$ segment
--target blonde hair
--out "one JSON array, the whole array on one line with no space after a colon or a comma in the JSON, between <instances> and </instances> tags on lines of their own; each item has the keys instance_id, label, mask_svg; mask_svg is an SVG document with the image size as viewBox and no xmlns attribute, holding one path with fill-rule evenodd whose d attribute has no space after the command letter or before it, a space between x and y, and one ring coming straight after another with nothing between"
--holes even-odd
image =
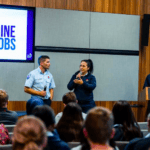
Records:
<instances>
[{"instance_id":1,"label":"blonde hair","mask_svg":"<svg viewBox=\"0 0 150 150\"><path fill-rule=\"evenodd\" d=\"M26 116L24 117L18 121L14 129L13 138L12 137L13 145L13 150L39 150L39 146L46 145L45 141L47 140L46 132L46 128L44 124L41 120L36 117L30 116Z\"/></svg>"}]
</instances>

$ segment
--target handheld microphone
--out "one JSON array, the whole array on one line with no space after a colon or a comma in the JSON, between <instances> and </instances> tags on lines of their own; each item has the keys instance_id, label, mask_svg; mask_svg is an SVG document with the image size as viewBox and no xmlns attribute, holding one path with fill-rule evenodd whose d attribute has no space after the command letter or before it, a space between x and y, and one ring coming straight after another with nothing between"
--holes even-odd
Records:
<instances>
[{"instance_id":1,"label":"handheld microphone","mask_svg":"<svg viewBox=\"0 0 150 150\"><path fill-rule=\"evenodd\" d=\"M82 72L79 72L80 76L81 77ZM81 79L78 77L76 78L79 80Z\"/></svg>"},{"instance_id":2,"label":"handheld microphone","mask_svg":"<svg viewBox=\"0 0 150 150\"><path fill-rule=\"evenodd\" d=\"M47 87L47 86L45 84L44 89L45 92Z\"/></svg>"}]
</instances>

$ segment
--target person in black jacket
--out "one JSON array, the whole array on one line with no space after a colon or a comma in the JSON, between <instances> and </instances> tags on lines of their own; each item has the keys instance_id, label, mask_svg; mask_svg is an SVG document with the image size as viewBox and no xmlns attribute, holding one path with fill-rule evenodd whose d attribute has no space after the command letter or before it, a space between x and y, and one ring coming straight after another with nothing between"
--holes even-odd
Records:
<instances>
[{"instance_id":1,"label":"person in black jacket","mask_svg":"<svg viewBox=\"0 0 150 150\"><path fill-rule=\"evenodd\" d=\"M9 101L8 99L9 97L6 91L2 89L0 89L0 123L2 123L6 125L11 125L16 124L16 123L18 119L17 113L15 111L11 111L7 109L8 107L8 101Z\"/></svg>"},{"instance_id":2,"label":"person in black jacket","mask_svg":"<svg viewBox=\"0 0 150 150\"><path fill-rule=\"evenodd\" d=\"M115 133L114 140L117 141L129 141L135 138L143 137L143 135L137 122L133 113L130 105L127 101L123 100L120 100L116 102L113 107L112 112L114 116L114 126L113 126L115 129Z\"/></svg>"},{"instance_id":3,"label":"person in black jacket","mask_svg":"<svg viewBox=\"0 0 150 150\"><path fill-rule=\"evenodd\" d=\"M93 90L95 89L96 85L96 79L94 75L92 75L93 71L93 63L91 59L87 59L89 60L83 60L81 61L79 71L76 72L72 77L70 81L67 86L68 89L70 90L74 90L74 92L76 95L78 102L78 103L81 107L83 112L85 113L90 109L96 106L94 101L93 98Z\"/></svg>"},{"instance_id":4,"label":"person in black jacket","mask_svg":"<svg viewBox=\"0 0 150 150\"><path fill-rule=\"evenodd\" d=\"M145 80L143 87L143 89L146 87L150 87L150 74L148 74ZM145 117L145 122L147 118L146 118L147 116L150 112L150 100L148 100L148 103Z\"/></svg>"},{"instance_id":5,"label":"person in black jacket","mask_svg":"<svg viewBox=\"0 0 150 150\"><path fill-rule=\"evenodd\" d=\"M144 138L136 138L130 141L126 146L124 150L148 150L148 149L150 146L150 133L148 133ZM150 114L149 112L147 119L148 131L150 132Z\"/></svg>"},{"instance_id":6,"label":"person in black jacket","mask_svg":"<svg viewBox=\"0 0 150 150\"><path fill-rule=\"evenodd\" d=\"M36 106L33 110L32 114L37 117L41 119L45 124L47 129L47 135L48 139L46 148L43 150L70 150L70 149L67 143L61 140L58 133L56 129L54 129L55 125L55 115L51 107L47 105L42 105L44 106Z\"/></svg>"}]
</instances>

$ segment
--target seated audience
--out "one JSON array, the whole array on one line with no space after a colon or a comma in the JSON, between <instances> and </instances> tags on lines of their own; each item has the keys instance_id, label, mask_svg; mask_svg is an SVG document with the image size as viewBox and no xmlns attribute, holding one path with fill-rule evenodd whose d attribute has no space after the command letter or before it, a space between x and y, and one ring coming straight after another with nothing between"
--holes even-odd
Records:
<instances>
[{"instance_id":1,"label":"seated audience","mask_svg":"<svg viewBox=\"0 0 150 150\"><path fill-rule=\"evenodd\" d=\"M8 105L8 95L5 90L2 90L1 88L0 93L0 123L4 123L2 124L8 125L15 124L17 122L18 118L17 113L14 111L10 111L7 109Z\"/></svg>"},{"instance_id":2,"label":"seated audience","mask_svg":"<svg viewBox=\"0 0 150 150\"><path fill-rule=\"evenodd\" d=\"M43 122L39 119L35 117L31 116L26 116L22 118L17 122L17 123L14 129L12 140L13 146L13 150L43 150L47 143L46 128Z\"/></svg>"},{"instance_id":3,"label":"seated audience","mask_svg":"<svg viewBox=\"0 0 150 150\"><path fill-rule=\"evenodd\" d=\"M62 99L64 106L65 107L68 103L73 102L77 103L78 102L76 98L76 96L74 92L69 92L65 94ZM56 124L57 124L62 116L62 112L61 112L57 114L55 118ZM82 116L85 121L86 115L86 114L82 112Z\"/></svg>"},{"instance_id":4,"label":"seated audience","mask_svg":"<svg viewBox=\"0 0 150 150\"><path fill-rule=\"evenodd\" d=\"M136 138L130 141L129 143L125 148L125 150L148 150L148 149L150 146L150 133L149 134L144 137L146 138ZM148 127L148 131L150 132L150 114L149 112L147 119Z\"/></svg>"},{"instance_id":5,"label":"seated audience","mask_svg":"<svg viewBox=\"0 0 150 150\"><path fill-rule=\"evenodd\" d=\"M87 141L84 145L72 149L75 150L113 150L114 148L110 146L109 142L112 137L113 137L114 133L114 131L112 127L113 125L113 116L111 112L107 109L102 107L94 107L96 108L92 108L88 113L86 118L85 123L83 130L84 136L86 137Z\"/></svg>"},{"instance_id":6,"label":"seated audience","mask_svg":"<svg viewBox=\"0 0 150 150\"><path fill-rule=\"evenodd\" d=\"M134 138L138 137L142 137L143 135L140 130L140 128L135 119L134 115L128 102L127 101L123 101L121 100L117 102L116 102L113 107L112 112L114 116L114 123L115 133L114 140L117 141L129 141L133 139Z\"/></svg>"},{"instance_id":7,"label":"seated audience","mask_svg":"<svg viewBox=\"0 0 150 150\"><path fill-rule=\"evenodd\" d=\"M47 145L45 149L46 150L70 150L70 147L69 149L68 144L61 140L58 134L56 129L54 129L55 125L55 115L51 107L47 106L48 105L45 105L41 106L36 106L33 111L32 114L37 117L41 119L45 124L47 129L47 134L48 140Z\"/></svg>"},{"instance_id":8,"label":"seated audience","mask_svg":"<svg viewBox=\"0 0 150 150\"><path fill-rule=\"evenodd\" d=\"M78 142L80 138L79 135L82 127L83 121L82 115L82 111L81 107L76 103L73 102L69 103L68 104L64 109L63 114L56 127L57 130L60 136L60 138L66 142Z\"/></svg>"}]
</instances>

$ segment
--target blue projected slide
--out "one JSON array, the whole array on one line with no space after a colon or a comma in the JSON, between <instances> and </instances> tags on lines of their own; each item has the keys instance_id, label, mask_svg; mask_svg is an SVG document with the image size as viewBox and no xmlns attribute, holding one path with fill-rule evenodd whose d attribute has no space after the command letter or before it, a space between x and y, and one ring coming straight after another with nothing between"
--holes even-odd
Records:
<instances>
[{"instance_id":1,"label":"blue projected slide","mask_svg":"<svg viewBox=\"0 0 150 150\"><path fill-rule=\"evenodd\" d=\"M34 10L30 10L17 8L16 9L12 7L6 8L3 6L4 7L0 7L0 52L0 60L7 61L29 61L33 61L33 56L34 38Z\"/></svg>"}]
</instances>

